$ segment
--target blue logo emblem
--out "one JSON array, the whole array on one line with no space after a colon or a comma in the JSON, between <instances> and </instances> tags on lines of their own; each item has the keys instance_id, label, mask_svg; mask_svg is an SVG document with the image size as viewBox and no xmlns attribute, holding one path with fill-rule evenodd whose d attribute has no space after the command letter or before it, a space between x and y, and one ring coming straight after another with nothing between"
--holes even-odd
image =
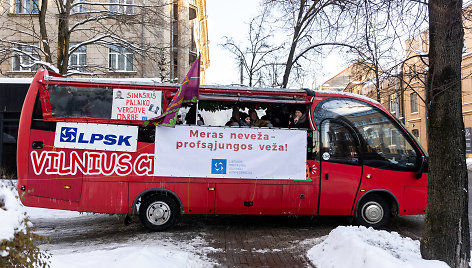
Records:
<instances>
[{"instance_id":1,"label":"blue logo emblem","mask_svg":"<svg viewBox=\"0 0 472 268\"><path fill-rule=\"evenodd\" d=\"M60 142L76 142L77 134L77 128L67 127L62 127L61 130L60 138Z\"/></svg>"},{"instance_id":2,"label":"blue logo emblem","mask_svg":"<svg viewBox=\"0 0 472 268\"><path fill-rule=\"evenodd\" d=\"M211 168L211 174L226 174L227 166L227 159L212 159Z\"/></svg>"}]
</instances>

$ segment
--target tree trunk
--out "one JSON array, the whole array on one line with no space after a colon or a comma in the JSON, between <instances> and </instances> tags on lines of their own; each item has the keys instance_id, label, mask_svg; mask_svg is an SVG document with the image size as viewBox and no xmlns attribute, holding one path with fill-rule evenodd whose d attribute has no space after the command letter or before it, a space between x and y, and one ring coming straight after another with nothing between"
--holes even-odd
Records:
<instances>
[{"instance_id":1,"label":"tree trunk","mask_svg":"<svg viewBox=\"0 0 472 268\"><path fill-rule=\"evenodd\" d=\"M59 70L60 74L66 74L68 69L68 62L69 52L68 54L70 37L69 30L69 15L66 11L59 14L58 25L58 40L57 63L57 67Z\"/></svg>"},{"instance_id":2,"label":"tree trunk","mask_svg":"<svg viewBox=\"0 0 472 268\"><path fill-rule=\"evenodd\" d=\"M429 166L428 203L425 221L425 232L421 244L421 253L424 259L438 259L444 261L452 267L468 267L468 261L470 257L470 240L468 216L468 182L465 155L465 137L461 103L461 67L463 40L462 12L462 0L430 0L428 4L429 8L429 68L426 88L427 92L427 106L429 118L427 123L428 133Z\"/></svg>"},{"instance_id":3,"label":"tree trunk","mask_svg":"<svg viewBox=\"0 0 472 268\"><path fill-rule=\"evenodd\" d=\"M48 36L47 34L46 17L48 2L48 0L41 0L41 5L38 18L39 18L40 32L40 36L41 42L40 47L41 45L44 49L45 55L45 61L51 63L52 65L52 61L50 47Z\"/></svg>"},{"instance_id":4,"label":"tree trunk","mask_svg":"<svg viewBox=\"0 0 472 268\"><path fill-rule=\"evenodd\" d=\"M291 46L287 61L285 67L282 84L281 86L282 88L286 88L288 84L289 76L291 72L291 70L293 66L293 61L292 63L294 56L296 47L298 43L296 40L293 40Z\"/></svg>"},{"instance_id":5,"label":"tree trunk","mask_svg":"<svg viewBox=\"0 0 472 268\"><path fill-rule=\"evenodd\" d=\"M304 14L304 7L306 3L306 1L305 0L301 0L299 4L299 9L294 30L294 32L290 49L288 57L286 63L281 87L286 88L288 84L289 76L294 63L293 61L298 43L299 38Z\"/></svg>"}]
</instances>

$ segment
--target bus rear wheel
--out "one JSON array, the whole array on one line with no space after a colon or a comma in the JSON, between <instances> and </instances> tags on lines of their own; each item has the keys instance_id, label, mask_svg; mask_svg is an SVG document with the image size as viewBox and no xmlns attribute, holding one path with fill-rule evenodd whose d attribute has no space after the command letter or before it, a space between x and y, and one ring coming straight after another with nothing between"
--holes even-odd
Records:
<instances>
[{"instance_id":1,"label":"bus rear wheel","mask_svg":"<svg viewBox=\"0 0 472 268\"><path fill-rule=\"evenodd\" d=\"M171 197L164 195L152 195L144 200L141 204L139 208L139 217L144 227L152 231L162 231L167 229L173 226L177 220L178 212L178 207L175 201Z\"/></svg>"},{"instance_id":2,"label":"bus rear wheel","mask_svg":"<svg viewBox=\"0 0 472 268\"><path fill-rule=\"evenodd\" d=\"M372 194L362 199L358 206L355 216L356 222L361 225L368 227L379 228L383 227L390 219L391 211L390 207L387 201L383 198L376 194Z\"/></svg>"}]
</instances>

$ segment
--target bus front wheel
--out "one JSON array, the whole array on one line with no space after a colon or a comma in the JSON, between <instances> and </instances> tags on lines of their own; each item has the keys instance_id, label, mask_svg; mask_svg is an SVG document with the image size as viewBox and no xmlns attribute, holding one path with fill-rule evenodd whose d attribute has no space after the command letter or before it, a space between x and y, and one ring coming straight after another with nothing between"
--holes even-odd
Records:
<instances>
[{"instance_id":1,"label":"bus front wheel","mask_svg":"<svg viewBox=\"0 0 472 268\"><path fill-rule=\"evenodd\" d=\"M370 194L372 195L367 196L361 200L358 206L355 217L357 223L364 226L368 227L379 228L383 227L390 219L391 211L390 207L385 199L380 196L375 194Z\"/></svg>"},{"instance_id":2,"label":"bus front wheel","mask_svg":"<svg viewBox=\"0 0 472 268\"><path fill-rule=\"evenodd\" d=\"M153 195L143 200L139 208L139 217L144 227L152 231L162 231L167 229L174 225L177 219L178 211L178 207L175 201L171 197L164 195Z\"/></svg>"}]
</instances>

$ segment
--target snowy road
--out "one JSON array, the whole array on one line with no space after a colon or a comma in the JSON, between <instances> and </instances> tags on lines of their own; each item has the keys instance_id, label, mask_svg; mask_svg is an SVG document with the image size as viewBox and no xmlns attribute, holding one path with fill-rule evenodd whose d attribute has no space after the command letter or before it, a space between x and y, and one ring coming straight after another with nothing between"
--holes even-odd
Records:
<instances>
[{"instance_id":1,"label":"snowy road","mask_svg":"<svg viewBox=\"0 0 472 268\"><path fill-rule=\"evenodd\" d=\"M28 208L32 220L38 229L39 233L50 237L50 243L41 245L42 249L48 249L64 263L62 259L68 259L78 252L100 254L99 250L114 251L124 248L168 248L172 252L179 251L191 253L190 260L196 262L187 267L201 267L212 266L217 263L223 266L275 266L306 267L309 263L305 253L315 244L320 242L319 238L328 235L330 231L339 225L347 225L345 217L299 217L263 216L183 216L177 226L165 232L154 233L146 231L137 220L126 227L123 223L123 218L118 216L82 214L67 212ZM393 219L386 229L396 231L403 235L418 239L421 234L423 216L409 216ZM84 262L84 266L75 267L87 267Z\"/></svg>"}]
</instances>

